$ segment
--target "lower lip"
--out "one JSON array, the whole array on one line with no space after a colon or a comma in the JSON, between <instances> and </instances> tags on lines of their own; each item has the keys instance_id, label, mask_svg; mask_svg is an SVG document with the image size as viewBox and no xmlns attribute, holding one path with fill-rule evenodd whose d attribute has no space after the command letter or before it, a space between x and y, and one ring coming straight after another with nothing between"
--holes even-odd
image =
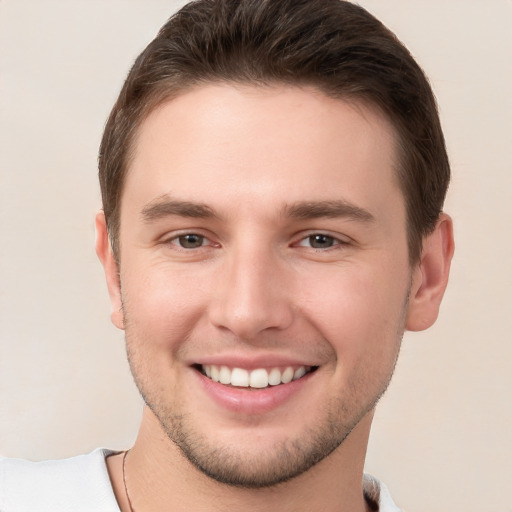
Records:
<instances>
[{"instance_id":1,"label":"lower lip","mask_svg":"<svg viewBox=\"0 0 512 512\"><path fill-rule=\"evenodd\" d=\"M208 395L220 406L230 411L240 413L252 415L261 414L271 411L283 405L295 396L307 383L311 379L315 372L311 372L299 379L286 384L282 384L261 389L232 387L215 382L201 373L196 371L200 383Z\"/></svg>"}]
</instances>

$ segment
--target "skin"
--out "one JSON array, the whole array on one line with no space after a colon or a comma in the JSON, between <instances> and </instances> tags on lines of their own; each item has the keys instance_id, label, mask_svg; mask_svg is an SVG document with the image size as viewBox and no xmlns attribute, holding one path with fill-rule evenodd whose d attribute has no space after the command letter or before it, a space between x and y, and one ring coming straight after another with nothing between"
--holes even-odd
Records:
<instances>
[{"instance_id":1,"label":"skin","mask_svg":"<svg viewBox=\"0 0 512 512\"><path fill-rule=\"evenodd\" d=\"M363 511L362 470L374 407L391 379L404 329L423 330L435 321L447 280L453 248L451 219L443 213L434 232L425 240L421 260L412 268L408 260L405 205L394 173L396 138L391 124L373 108L332 99L315 90L283 86L257 87L224 85L203 86L188 91L154 110L140 128L122 196L119 269L110 249L103 214L97 216L97 252L105 268L115 326L124 329L132 372L146 404L139 436L127 459L126 476L133 507L145 510L282 510ZM252 368L290 362L317 367L285 400L263 412L252 409L251 389L243 391L240 410L234 411L213 399L195 365L212 362ZM128 511L119 458L111 457L107 463L121 508Z\"/></svg>"}]
</instances>

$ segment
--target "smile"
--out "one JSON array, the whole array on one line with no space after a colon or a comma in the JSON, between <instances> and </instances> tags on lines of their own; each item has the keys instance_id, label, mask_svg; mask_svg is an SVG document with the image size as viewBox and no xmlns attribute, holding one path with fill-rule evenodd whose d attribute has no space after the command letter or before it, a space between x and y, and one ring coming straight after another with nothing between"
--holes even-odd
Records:
<instances>
[{"instance_id":1,"label":"smile","mask_svg":"<svg viewBox=\"0 0 512 512\"><path fill-rule=\"evenodd\" d=\"M281 368L275 367L270 369L260 368L252 370L248 370L240 368L232 368L222 365L201 365L201 370L203 374L215 382L236 387L244 387L261 389L271 386L277 386L282 384L286 384L299 379L316 369L316 367L306 366L301 366L295 367L289 366Z\"/></svg>"}]
</instances>

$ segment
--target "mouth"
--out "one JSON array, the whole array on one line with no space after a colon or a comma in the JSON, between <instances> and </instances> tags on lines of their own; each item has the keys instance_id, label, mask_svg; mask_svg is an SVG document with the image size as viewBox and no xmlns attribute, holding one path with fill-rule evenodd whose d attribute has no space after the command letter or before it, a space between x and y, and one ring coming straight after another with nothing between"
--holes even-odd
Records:
<instances>
[{"instance_id":1,"label":"mouth","mask_svg":"<svg viewBox=\"0 0 512 512\"><path fill-rule=\"evenodd\" d=\"M319 367L315 366L293 366L249 369L210 364L212 365L194 365L194 367L206 377L215 382L228 386L251 389L262 389L270 387L283 385L301 379L306 375L315 371Z\"/></svg>"}]
</instances>

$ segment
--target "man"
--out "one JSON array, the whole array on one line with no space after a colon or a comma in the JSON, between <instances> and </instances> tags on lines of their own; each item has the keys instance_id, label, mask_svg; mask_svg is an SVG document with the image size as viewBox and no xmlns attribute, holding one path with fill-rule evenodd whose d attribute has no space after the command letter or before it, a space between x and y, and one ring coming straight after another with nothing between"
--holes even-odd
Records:
<instances>
[{"instance_id":1,"label":"man","mask_svg":"<svg viewBox=\"0 0 512 512\"><path fill-rule=\"evenodd\" d=\"M188 511L192 510L397 511L384 485L362 473L373 412L392 375L404 330L425 330L435 321L447 282L453 247L451 219L441 211L449 180L449 166L433 94L421 70L397 39L363 8L339 0L269 1L201 0L188 5L171 18L133 65L106 126L99 157L103 210L96 218L98 255L104 267L112 305L112 322L125 332L131 371L146 404L138 437L132 449L119 454L103 450L65 461L38 464L5 460L0 467L0 510Z\"/></svg>"}]
</instances>

